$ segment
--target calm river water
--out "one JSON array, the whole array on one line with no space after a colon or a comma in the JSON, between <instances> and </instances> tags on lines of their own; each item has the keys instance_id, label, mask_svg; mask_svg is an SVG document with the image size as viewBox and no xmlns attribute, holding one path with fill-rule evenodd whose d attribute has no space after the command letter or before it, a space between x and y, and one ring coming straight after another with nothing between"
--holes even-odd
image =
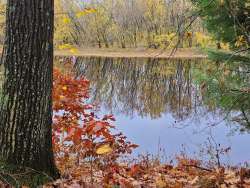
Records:
<instances>
[{"instance_id":1,"label":"calm river water","mask_svg":"<svg viewBox=\"0 0 250 188\"><path fill-rule=\"evenodd\" d=\"M249 73L250 67L240 63L234 63L228 64L210 61L205 59L187 60L175 60L132 58L108 58L86 57L75 59L75 69L78 76L85 76L91 83L91 88L92 96L91 101L100 105L100 110L99 114L114 114L116 118L116 123L117 129L123 132L130 140L139 145L139 148L135 150L134 155L145 153L149 153L155 155L163 155L170 160L183 151L193 157L197 157L205 159L209 158L208 152L214 153L230 147L232 149L226 154L221 156L222 163L231 164L237 164L246 162L250 162L250 150L249 146L250 140L249 112L250 94L240 92L238 88L243 88L250 87L250 77Z\"/></svg>"}]
</instances>

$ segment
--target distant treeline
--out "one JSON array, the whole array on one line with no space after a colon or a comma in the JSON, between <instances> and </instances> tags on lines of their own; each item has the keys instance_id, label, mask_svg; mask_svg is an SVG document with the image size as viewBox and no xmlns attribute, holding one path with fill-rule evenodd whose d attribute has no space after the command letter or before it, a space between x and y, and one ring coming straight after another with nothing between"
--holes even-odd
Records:
<instances>
[{"instance_id":1,"label":"distant treeline","mask_svg":"<svg viewBox=\"0 0 250 188\"><path fill-rule=\"evenodd\" d=\"M55 0L55 43L57 47L64 44L69 44L81 47L85 46L92 47L107 48L111 47L126 48L137 48L141 47L152 48L173 48L178 42L178 47L186 47L201 46L209 44L210 40L206 35L206 31L201 23L201 21L194 13L192 3L188 0L90 0L86 1L74 0ZM5 19L5 0L0 0L0 44L2 45L4 41ZM191 22L193 27L188 27Z\"/></svg>"},{"instance_id":2,"label":"distant treeline","mask_svg":"<svg viewBox=\"0 0 250 188\"><path fill-rule=\"evenodd\" d=\"M147 47L151 48L172 47L176 44L177 40L181 38L179 42L179 47L191 47L195 45L197 33L203 33L204 30L199 19L194 17L192 9L192 4L186 0L96 0L84 1L56 0L56 12L61 14L56 14L56 25L55 40L57 45L64 44L75 44L79 46L101 47L118 47L122 48L135 47ZM195 19L196 19L192 26L191 28L186 27ZM90 12L82 10L88 10L88 8L91 8Z\"/></svg>"}]
</instances>

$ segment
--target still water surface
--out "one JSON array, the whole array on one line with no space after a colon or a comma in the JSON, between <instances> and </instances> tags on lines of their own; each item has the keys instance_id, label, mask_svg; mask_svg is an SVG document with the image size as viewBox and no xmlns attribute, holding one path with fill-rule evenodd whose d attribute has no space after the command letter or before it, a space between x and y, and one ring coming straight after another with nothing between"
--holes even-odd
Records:
<instances>
[{"instance_id":1,"label":"still water surface","mask_svg":"<svg viewBox=\"0 0 250 188\"><path fill-rule=\"evenodd\" d=\"M121 131L132 141L140 146L135 150L134 155L147 152L151 154L156 155L165 153L170 159L183 150L191 156L207 159L209 155L204 155L199 151L206 150L210 147L226 148L231 147L230 152L226 155L221 156L221 160L225 163L230 164L237 164L246 162L250 162L250 137L246 117L249 118L249 94L240 95L230 92L234 89L245 87L250 87L250 77L249 72L250 68L244 64L237 63L229 65L217 62L212 62L205 59L189 60L175 60L132 58L102 58L87 57L76 59L75 66L77 76L84 76L90 80L92 96L91 101L100 105L100 114L114 114L116 118L116 123L117 129ZM244 112L246 119L241 117Z\"/></svg>"}]
</instances>

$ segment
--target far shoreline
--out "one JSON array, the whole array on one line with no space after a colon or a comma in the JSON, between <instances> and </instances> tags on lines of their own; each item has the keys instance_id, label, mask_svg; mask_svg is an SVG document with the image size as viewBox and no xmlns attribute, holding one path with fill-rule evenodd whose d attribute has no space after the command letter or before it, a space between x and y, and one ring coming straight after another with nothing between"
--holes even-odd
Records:
<instances>
[{"instance_id":1,"label":"far shoreline","mask_svg":"<svg viewBox=\"0 0 250 188\"><path fill-rule=\"evenodd\" d=\"M82 49L78 49L73 53L69 50L55 50L54 52L54 56L59 57L73 56L78 57L98 57L119 58L149 58L170 59L202 59L207 58L207 55L203 54L199 49L189 48L182 48L178 49L171 57L171 49L166 50L158 49L139 49L129 48L125 49L103 48L100 49L96 48L80 48Z\"/></svg>"}]
</instances>

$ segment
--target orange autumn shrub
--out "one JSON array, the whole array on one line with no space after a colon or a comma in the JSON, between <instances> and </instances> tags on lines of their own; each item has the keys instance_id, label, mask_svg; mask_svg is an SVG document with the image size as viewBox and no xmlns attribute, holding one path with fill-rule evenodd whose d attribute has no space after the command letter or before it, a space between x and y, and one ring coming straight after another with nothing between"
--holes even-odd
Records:
<instances>
[{"instance_id":1,"label":"orange autumn shrub","mask_svg":"<svg viewBox=\"0 0 250 188\"><path fill-rule=\"evenodd\" d=\"M132 152L132 149L138 146L126 140L126 136L121 133L115 133L115 128L112 124L116 119L111 115L106 115L100 119L94 112L93 105L87 103L89 96L89 88L90 84L89 81L83 78L75 78L73 73L63 74L57 69L54 72L53 107L54 112L53 121L53 141L56 160L58 165L61 170L66 169L71 165L80 165L88 160L95 164L101 169L114 169L118 158L123 154L128 154Z\"/></svg>"}]
</instances>

